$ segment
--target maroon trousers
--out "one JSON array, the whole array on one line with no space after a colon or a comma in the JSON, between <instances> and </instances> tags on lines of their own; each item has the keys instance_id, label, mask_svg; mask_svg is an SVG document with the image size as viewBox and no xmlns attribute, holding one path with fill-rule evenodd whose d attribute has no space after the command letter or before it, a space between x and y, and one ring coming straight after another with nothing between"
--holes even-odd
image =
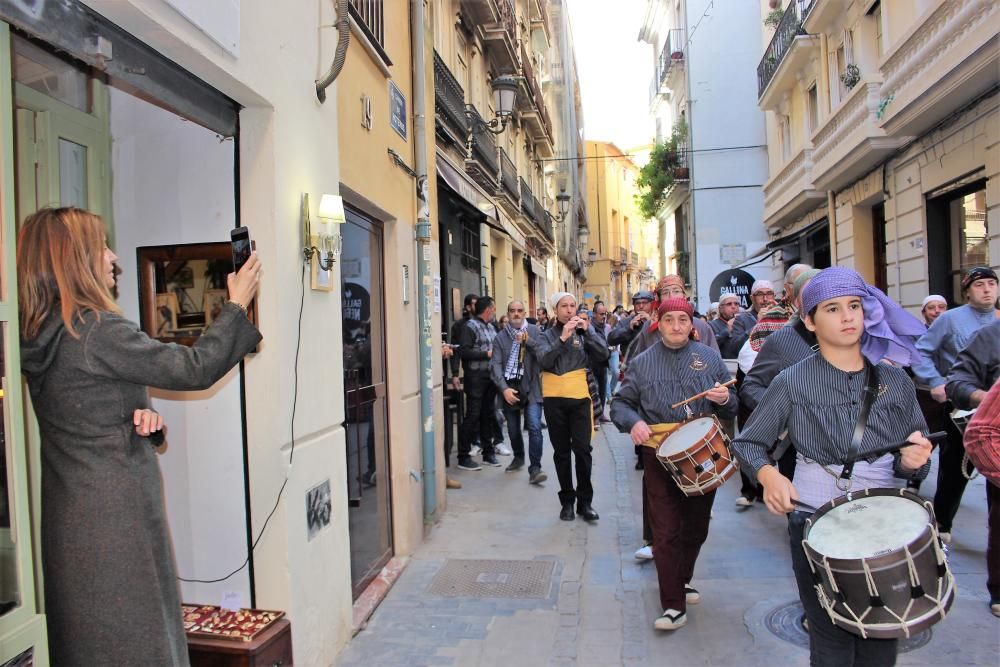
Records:
<instances>
[{"instance_id":1,"label":"maroon trousers","mask_svg":"<svg viewBox=\"0 0 1000 667\"><path fill-rule=\"evenodd\" d=\"M1000 488L987 479L986 485L988 513L987 573L987 585L991 599L991 603L1000 601Z\"/></svg>"},{"instance_id":2,"label":"maroon trousers","mask_svg":"<svg viewBox=\"0 0 1000 667\"><path fill-rule=\"evenodd\" d=\"M703 496L688 497L684 495L677 486L672 477L656 458L656 451L648 447L641 447L644 464L645 497L647 502L649 523L652 530L652 541L654 560L657 570L661 607L686 612L684 585L691 581L699 552L708 535L711 510L715 496L715 490Z\"/></svg>"}]
</instances>

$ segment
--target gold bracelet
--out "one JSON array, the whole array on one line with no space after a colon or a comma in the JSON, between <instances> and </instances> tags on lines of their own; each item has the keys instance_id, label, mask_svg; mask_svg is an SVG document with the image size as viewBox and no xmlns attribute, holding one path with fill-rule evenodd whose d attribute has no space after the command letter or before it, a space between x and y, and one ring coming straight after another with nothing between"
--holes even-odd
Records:
<instances>
[{"instance_id":1,"label":"gold bracelet","mask_svg":"<svg viewBox=\"0 0 1000 667\"><path fill-rule=\"evenodd\" d=\"M247 306L233 300L229 300L228 302L233 304L240 308L243 312L245 316L249 316Z\"/></svg>"}]
</instances>

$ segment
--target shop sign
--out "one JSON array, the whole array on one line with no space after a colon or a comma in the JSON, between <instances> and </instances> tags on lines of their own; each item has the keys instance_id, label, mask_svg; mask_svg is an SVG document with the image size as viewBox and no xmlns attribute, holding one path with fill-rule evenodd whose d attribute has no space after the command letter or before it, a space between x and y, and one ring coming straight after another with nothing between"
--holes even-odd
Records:
<instances>
[{"instance_id":1,"label":"shop sign","mask_svg":"<svg viewBox=\"0 0 1000 667\"><path fill-rule=\"evenodd\" d=\"M750 292L755 279L751 274L739 269L731 269L720 273L713 279L710 289L710 298L712 302L718 302L723 295L732 294L738 297L742 308L747 309L751 307Z\"/></svg>"}]
</instances>

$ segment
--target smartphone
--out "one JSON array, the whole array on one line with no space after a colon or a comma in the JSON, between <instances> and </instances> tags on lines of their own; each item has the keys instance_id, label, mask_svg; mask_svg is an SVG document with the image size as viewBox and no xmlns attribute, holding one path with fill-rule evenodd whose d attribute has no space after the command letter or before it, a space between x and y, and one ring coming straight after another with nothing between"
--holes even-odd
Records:
<instances>
[{"instance_id":1,"label":"smartphone","mask_svg":"<svg viewBox=\"0 0 1000 667\"><path fill-rule=\"evenodd\" d=\"M248 260L251 254L252 248L248 227L242 226L231 231L231 241L234 272L238 272Z\"/></svg>"}]
</instances>

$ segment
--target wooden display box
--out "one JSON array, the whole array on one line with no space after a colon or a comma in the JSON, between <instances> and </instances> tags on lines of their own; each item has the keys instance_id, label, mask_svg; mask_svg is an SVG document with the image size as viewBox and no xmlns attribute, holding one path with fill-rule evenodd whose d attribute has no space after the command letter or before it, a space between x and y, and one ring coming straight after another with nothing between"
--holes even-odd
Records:
<instances>
[{"instance_id":1,"label":"wooden display box","mask_svg":"<svg viewBox=\"0 0 1000 667\"><path fill-rule=\"evenodd\" d=\"M189 655L192 667L289 667L293 665L290 622L284 618L278 620L250 641L235 641L231 639L220 639L188 636Z\"/></svg>"}]
</instances>

